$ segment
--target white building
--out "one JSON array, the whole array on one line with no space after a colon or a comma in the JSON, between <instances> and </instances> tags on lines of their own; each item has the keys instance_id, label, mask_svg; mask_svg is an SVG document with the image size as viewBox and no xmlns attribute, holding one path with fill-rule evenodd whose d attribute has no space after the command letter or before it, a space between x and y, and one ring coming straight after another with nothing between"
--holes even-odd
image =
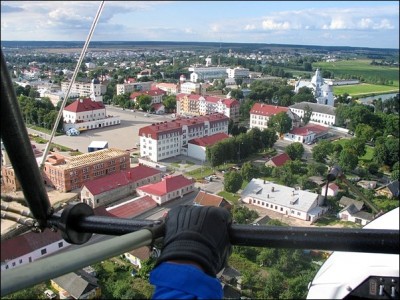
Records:
<instances>
[{"instance_id":1,"label":"white building","mask_svg":"<svg viewBox=\"0 0 400 300\"><path fill-rule=\"evenodd\" d=\"M261 130L268 128L268 122L271 117L281 112L286 112L292 120L292 125L295 127L298 121L296 116L292 113L288 107L284 107L264 104L265 103L255 103L250 111L250 128L258 128Z\"/></svg>"},{"instance_id":2,"label":"white building","mask_svg":"<svg viewBox=\"0 0 400 300\"><path fill-rule=\"evenodd\" d=\"M250 69L237 67L232 69L230 68L226 69L227 75L228 73L228 78L239 79L244 78L248 78L250 74L249 70Z\"/></svg>"},{"instance_id":3,"label":"white building","mask_svg":"<svg viewBox=\"0 0 400 300\"><path fill-rule=\"evenodd\" d=\"M294 142L306 143L310 143L314 141L315 139L323 136L327 134L328 133L328 129L327 127L315 124L307 124L306 126L302 127L294 128L290 131L284 135L284 139L287 140Z\"/></svg>"},{"instance_id":4,"label":"white building","mask_svg":"<svg viewBox=\"0 0 400 300\"><path fill-rule=\"evenodd\" d=\"M120 124L120 120L119 116L115 116L107 115L105 105L101 102L92 101L92 100L88 98L83 99L79 99L64 108L63 113L64 127L65 132L71 128L74 128L78 130L83 130L99 128L114 125Z\"/></svg>"},{"instance_id":5,"label":"white building","mask_svg":"<svg viewBox=\"0 0 400 300\"><path fill-rule=\"evenodd\" d=\"M335 123L335 112L336 108L332 106L325 105L316 103L305 102L301 102L290 106L289 107L292 112L301 118L304 118L304 113L307 107L308 106L312 111L310 123L320 124L324 126L333 126Z\"/></svg>"},{"instance_id":6,"label":"white building","mask_svg":"<svg viewBox=\"0 0 400 300\"><path fill-rule=\"evenodd\" d=\"M175 95L179 93L179 86L178 84L170 83L157 83L156 86L156 88L160 89L166 92L167 95Z\"/></svg>"},{"instance_id":7,"label":"white building","mask_svg":"<svg viewBox=\"0 0 400 300\"><path fill-rule=\"evenodd\" d=\"M207 161L206 156L206 148L209 147L213 146L214 144L230 137L225 133L218 133L213 135L200 138L196 138L189 141L188 144L188 152L187 154L188 156L203 162Z\"/></svg>"},{"instance_id":8,"label":"white building","mask_svg":"<svg viewBox=\"0 0 400 300\"><path fill-rule=\"evenodd\" d=\"M220 79L227 78L227 76L226 67L190 67L189 70L193 72L190 75L190 81L194 82L203 81L211 81L214 79Z\"/></svg>"},{"instance_id":9,"label":"white building","mask_svg":"<svg viewBox=\"0 0 400 300\"><path fill-rule=\"evenodd\" d=\"M327 211L327 207L322 206L323 197L318 194L292 188L260 179L252 179L241 194L242 201L247 203L291 217L297 218L306 221L314 222Z\"/></svg>"},{"instance_id":10,"label":"white building","mask_svg":"<svg viewBox=\"0 0 400 300\"><path fill-rule=\"evenodd\" d=\"M203 95L206 91L205 87L204 85L200 83L190 82L185 82L180 85L180 93L189 94L193 94L191 93Z\"/></svg>"},{"instance_id":11,"label":"white building","mask_svg":"<svg viewBox=\"0 0 400 300\"><path fill-rule=\"evenodd\" d=\"M131 93L137 91L147 91L151 89L151 85L154 83L151 81L147 82L138 82L118 84L116 86L117 95L122 95L126 93Z\"/></svg>"},{"instance_id":12,"label":"white building","mask_svg":"<svg viewBox=\"0 0 400 300\"><path fill-rule=\"evenodd\" d=\"M221 114L211 114L213 115L208 115L190 118L178 119L168 122L156 123L139 129L140 149L140 153L141 157L146 157L155 162L179 155L187 155L188 143L191 139L207 136L222 132L228 134L228 128L229 118Z\"/></svg>"},{"instance_id":13,"label":"white building","mask_svg":"<svg viewBox=\"0 0 400 300\"><path fill-rule=\"evenodd\" d=\"M106 91L106 85L104 85L96 78L95 78L90 82L74 82L71 88L71 92L74 93L79 94L80 97L89 97L94 101L98 102L102 102L103 101L102 96ZM70 82L62 82L61 85L61 90L65 93L66 93L70 84Z\"/></svg>"},{"instance_id":14,"label":"white building","mask_svg":"<svg viewBox=\"0 0 400 300\"><path fill-rule=\"evenodd\" d=\"M334 106L333 83L330 81L325 81L322 77L319 69L317 69L314 76L312 77L311 81L306 81L301 79L296 83L295 88L295 92L297 93L301 87L307 87L312 90L316 100L318 104L328 105L333 107Z\"/></svg>"}]
</instances>

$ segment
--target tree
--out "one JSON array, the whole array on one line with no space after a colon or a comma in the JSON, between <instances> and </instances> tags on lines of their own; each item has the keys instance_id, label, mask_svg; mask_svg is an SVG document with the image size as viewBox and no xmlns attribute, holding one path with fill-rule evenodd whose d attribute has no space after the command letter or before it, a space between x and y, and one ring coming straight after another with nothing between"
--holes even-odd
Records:
<instances>
[{"instance_id":1,"label":"tree","mask_svg":"<svg viewBox=\"0 0 400 300\"><path fill-rule=\"evenodd\" d=\"M249 181L252 179L257 177L258 173L258 169L255 167L249 162L245 162L242 166L241 171L242 178L247 181Z\"/></svg>"},{"instance_id":2,"label":"tree","mask_svg":"<svg viewBox=\"0 0 400 300\"><path fill-rule=\"evenodd\" d=\"M306 125L309 123L309 122L311 118L313 110L312 112L312 110L310 106L308 105L306 105L304 109L304 114L302 118L302 120L305 126Z\"/></svg>"},{"instance_id":3,"label":"tree","mask_svg":"<svg viewBox=\"0 0 400 300\"><path fill-rule=\"evenodd\" d=\"M270 117L268 121L268 127L273 128L278 132L280 136L290 131L292 127L292 119L288 116L286 112L281 112L277 114Z\"/></svg>"},{"instance_id":4,"label":"tree","mask_svg":"<svg viewBox=\"0 0 400 300\"><path fill-rule=\"evenodd\" d=\"M143 94L136 97L136 101L141 109L144 111L149 111L151 106L152 100L151 96L144 94Z\"/></svg>"},{"instance_id":5,"label":"tree","mask_svg":"<svg viewBox=\"0 0 400 300\"><path fill-rule=\"evenodd\" d=\"M357 137L350 140L347 140L344 146L344 149L353 149L356 155L358 156L362 156L366 154L366 150L365 145L366 141L365 139Z\"/></svg>"},{"instance_id":6,"label":"tree","mask_svg":"<svg viewBox=\"0 0 400 300\"><path fill-rule=\"evenodd\" d=\"M304 154L304 148L301 142L295 142L293 143L292 143L285 148L285 151L289 156L292 160L296 160L296 159L300 160L301 159L303 154Z\"/></svg>"},{"instance_id":7,"label":"tree","mask_svg":"<svg viewBox=\"0 0 400 300\"><path fill-rule=\"evenodd\" d=\"M243 182L243 179L239 172L229 172L225 174L224 179L224 187L225 191L233 193L235 193L240 189Z\"/></svg>"},{"instance_id":8,"label":"tree","mask_svg":"<svg viewBox=\"0 0 400 300\"><path fill-rule=\"evenodd\" d=\"M353 170L357 167L358 163L358 156L354 150L352 149L345 148L340 154L339 159L339 166L345 171L349 171Z\"/></svg>"},{"instance_id":9,"label":"tree","mask_svg":"<svg viewBox=\"0 0 400 300\"><path fill-rule=\"evenodd\" d=\"M172 95L168 95L170 96L164 96L164 98L162 102L167 112L174 111L176 108L176 96Z\"/></svg>"},{"instance_id":10,"label":"tree","mask_svg":"<svg viewBox=\"0 0 400 300\"><path fill-rule=\"evenodd\" d=\"M312 150L312 154L313 158L316 162L325 163L325 159L326 159L328 155L330 155L332 151L332 147L330 142L323 140L317 144Z\"/></svg>"},{"instance_id":11,"label":"tree","mask_svg":"<svg viewBox=\"0 0 400 300\"><path fill-rule=\"evenodd\" d=\"M373 139L375 132L373 128L369 125L361 123L362 124L358 124L355 131L355 136L358 138L364 139L365 141L369 141Z\"/></svg>"},{"instance_id":12,"label":"tree","mask_svg":"<svg viewBox=\"0 0 400 300\"><path fill-rule=\"evenodd\" d=\"M232 218L239 224L247 224L251 222L257 218L258 217L258 213L256 211L252 210L251 211L248 207L242 206L237 206L235 205L232 210Z\"/></svg>"}]
</instances>

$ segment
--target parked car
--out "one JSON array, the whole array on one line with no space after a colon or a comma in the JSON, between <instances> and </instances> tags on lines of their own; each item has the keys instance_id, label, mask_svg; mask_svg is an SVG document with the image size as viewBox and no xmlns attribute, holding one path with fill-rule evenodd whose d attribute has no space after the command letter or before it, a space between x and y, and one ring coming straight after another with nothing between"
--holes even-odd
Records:
<instances>
[{"instance_id":1,"label":"parked car","mask_svg":"<svg viewBox=\"0 0 400 300\"><path fill-rule=\"evenodd\" d=\"M70 128L70 129L66 131L67 136L78 136L80 133L80 131L74 128Z\"/></svg>"},{"instance_id":2,"label":"parked car","mask_svg":"<svg viewBox=\"0 0 400 300\"><path fill-rule=\"evenodd\" d=\"M44 291L44 295L49 299L54 299L56 298L56 294L52 291L48 289Z\"/></svg>"}]
</instances>

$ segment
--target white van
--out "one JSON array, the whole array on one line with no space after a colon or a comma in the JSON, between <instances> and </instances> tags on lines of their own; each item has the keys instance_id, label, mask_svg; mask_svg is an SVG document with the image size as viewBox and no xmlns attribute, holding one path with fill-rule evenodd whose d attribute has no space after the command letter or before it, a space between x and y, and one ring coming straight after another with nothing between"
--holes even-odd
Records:
<instances>
[{"instance_id":1,"label":"white van","mask_svg":"<svg viewBox=\"0 0 400 300\"><path fill-rule=\"evenodd\" d=\"M44 295L49 299L54 299L56 298L56 294L52 291L48 289L49 290L45 290Z\"/></svg>"}]
</instances>

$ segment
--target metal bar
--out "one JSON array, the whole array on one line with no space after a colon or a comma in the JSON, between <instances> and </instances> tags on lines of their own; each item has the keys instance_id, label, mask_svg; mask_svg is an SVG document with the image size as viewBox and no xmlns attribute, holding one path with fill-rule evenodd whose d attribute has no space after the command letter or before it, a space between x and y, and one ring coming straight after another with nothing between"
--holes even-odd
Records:
<instances>
[{"instance_id":1,"label":"metal bar","mask_svg":"<svg viewBox=\"0 0 400 300\"><path fill-rule=\"evenodd\" d=\"M1 134L6 150L14 169L16 175L20 183L26 200L32 214L37 221L40 229L46 228L46 221L51 212L50 202L35 158L33 152L28 135L20 110L15 93L8 71L5 59L1 50L1 79L0 83L1 89Z\"/></svg>"},{"instance_id":2,"label":"metal bar","mask_svg":"<svg viewBox=\"0 0 400 300\"><path fill-rule=\"evenodd\" d=\"M397 230L334 228L289 227L283 226L265 226L243 225L233 224L230 233L231 243L234 245L279 248L313 249L339 251L398 254L400 245L399 238L399 231ZM94 216L83 217L74 224L74 229L80 232L89 232L110 235L121 235L146 226L157 225L152 221L146 220L124 219L110 217ZM57 220L54 215L49 221L56 224Z\"/></svg>"},{"instance_id":3,"label":"metal bar","mask_svg":"<svg viewBox=\"0 0 400 300\"><path fill-rule=\"evenodd\" d=\"M1 297L19 290L24 289L37 284L83 268L89 265L121 254L143 246L150 245L152 238L152 234L147 228L139 231L80 248L53 256L47 257L19 267L2 272L1 281Z\"/></svg>"},{"instance_id":4,"label":"metal bar","mask_svg":"<svg viewBox=\"0 0 400 300\"><path fill-rule=\"evenodd\" d=\"M291 227L256 226L242 225L233 225L230 233L231 243L235 245L278 248L311 249L338 251L378 253L399 254L399 230L365 229L351 229L329 228Z\"/></svg>"}]
</instances>

